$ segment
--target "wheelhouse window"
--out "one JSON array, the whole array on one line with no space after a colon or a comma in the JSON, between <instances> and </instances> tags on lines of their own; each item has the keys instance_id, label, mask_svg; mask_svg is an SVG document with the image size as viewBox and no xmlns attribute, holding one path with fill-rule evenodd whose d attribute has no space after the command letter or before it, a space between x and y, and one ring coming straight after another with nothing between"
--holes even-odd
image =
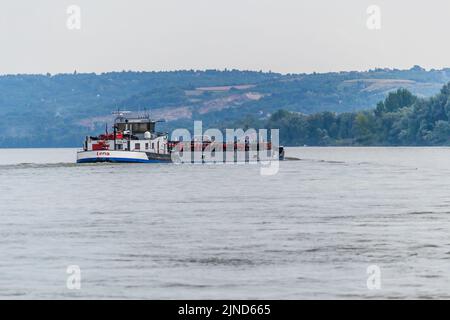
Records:
<instances>
[{"instance_id":1,"label":"wheelhouse window","mask_svg":"<svg viewBox=\"0 0 450 320\"><path fill-rule=\"evenodd\" d=\"M149 143L145 143L145 149L148 150L149 148Z\"/></svg>"},{"instance_id":2,"label":"wheelhouse window","mask_svg":"<svg viewBox=\"0 0 450 320\"><path fill-rule=\"evenodd\" d=\"M140 150L140 143L136 143L135 146L135 150Z\"/></svg>"}]
</instances>

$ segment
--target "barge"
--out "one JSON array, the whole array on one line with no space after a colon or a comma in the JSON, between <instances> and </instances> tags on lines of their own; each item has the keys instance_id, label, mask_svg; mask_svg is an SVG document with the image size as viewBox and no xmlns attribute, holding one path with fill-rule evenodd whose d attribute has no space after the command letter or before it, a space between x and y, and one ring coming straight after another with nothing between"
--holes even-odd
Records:
<instances>
[{"instance_id":1,"label":"barge","mask_svg":"<svg viewBox=\"0 0 450 320\"><path fill-rule=\"evenodd\" d=\"M131 117L125 111L116 113L112 133L108 133L108 130L98 136L86 136L83 146L83 150L77 151L77 163L97 163L101 162L122 163L167 163L178 162L203 163L208 162L208 155L221 151L225 154L231 154L232 162L240 162L261 161L260 154L264 153L267 161L267 154L271 159L275 157L280 160L284 160L284 147L277 147L275 153L270 142L260 143L252 143L247 139L243 142L235 141L230 143L216 142L204 136L200 141L194 139L190 141L170 141L168 133L156 132L156 125L159 121L152 120L149 115ZM224 156L218 160L225 163L230 157ZM218 162L217 156L213 162Z\"/></svg>"}]
</instances>

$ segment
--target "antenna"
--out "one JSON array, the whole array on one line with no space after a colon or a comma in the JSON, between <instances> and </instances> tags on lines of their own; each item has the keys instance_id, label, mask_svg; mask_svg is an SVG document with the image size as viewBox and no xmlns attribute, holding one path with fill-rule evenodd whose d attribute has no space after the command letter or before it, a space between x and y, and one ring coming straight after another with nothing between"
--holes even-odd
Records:
<instances>
[{"instance_id":1,"label":"antenna","mask_svg":"<svg viewBox=\"0 0 450 320\"><path fill-rule=\"evenodd\" d=\"M117 116L120 117L124 116L125 114L129 114L132 112L130 111L121 111L119 107L117 110L118 111L113 111L112 114Z\"/></svg>"},{"instance_id":2,"label":"antenna","mask_svg":"<svg viewBox=\"0 0 450 320\"><path fill-rule=\"evenodd\" d=\"M144 109L144 117L146 118L150 118L150 114L148 109L146 106Z\"/></svg>"}]
</instances>

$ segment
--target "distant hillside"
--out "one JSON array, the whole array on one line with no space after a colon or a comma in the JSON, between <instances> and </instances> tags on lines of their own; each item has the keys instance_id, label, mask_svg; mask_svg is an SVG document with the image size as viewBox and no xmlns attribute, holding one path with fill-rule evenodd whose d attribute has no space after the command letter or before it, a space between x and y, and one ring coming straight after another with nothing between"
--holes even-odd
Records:
<instances>
[{"instance_id":1,"label":"distant hillside","mask_svg":"<svg viewBox=\"0 0 450 320\"><path fill-rule=\"evenodd\" d=\"M390 92L404 87L421 98L436 94L444 83L450 82L450 69L426 71L418 66L408 70L379 69L366 72L349 72L318 74L282 74L233 70L229 71L124 72L97 74L27 75L0 76L0 147L43 147L78 146L85 135L96 133L104 128L105 123L112 120L111 111L119 108L129 110L149 110L154 118L167 120L161 127L166 130L192 125L192 120L203 120L207 125L218 127L250 117L260 120L269 119L272 114L281 109L308 114L324 111L331 111L340 113L372 108Z\"/></svg>"}]
</instances>

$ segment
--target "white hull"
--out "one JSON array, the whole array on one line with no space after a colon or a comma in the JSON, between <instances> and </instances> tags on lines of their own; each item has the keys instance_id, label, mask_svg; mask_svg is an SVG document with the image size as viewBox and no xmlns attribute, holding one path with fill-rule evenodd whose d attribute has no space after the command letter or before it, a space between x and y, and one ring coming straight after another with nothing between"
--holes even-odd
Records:
<instances>
[{"instance_id":1,"label":"white hull","mask_svg":"<svg viewBox=\"0 0 450 320\"><path fill-rule=\"evenodd\" d=\"M139 151L126 151L103 150L99 151L79 151L77 154L77 163L91 163L102 162L125 163L151 163L166 162L170 161L170 158L164 159L151 158L148 153Z\"/></svg>"}]
</instances>

